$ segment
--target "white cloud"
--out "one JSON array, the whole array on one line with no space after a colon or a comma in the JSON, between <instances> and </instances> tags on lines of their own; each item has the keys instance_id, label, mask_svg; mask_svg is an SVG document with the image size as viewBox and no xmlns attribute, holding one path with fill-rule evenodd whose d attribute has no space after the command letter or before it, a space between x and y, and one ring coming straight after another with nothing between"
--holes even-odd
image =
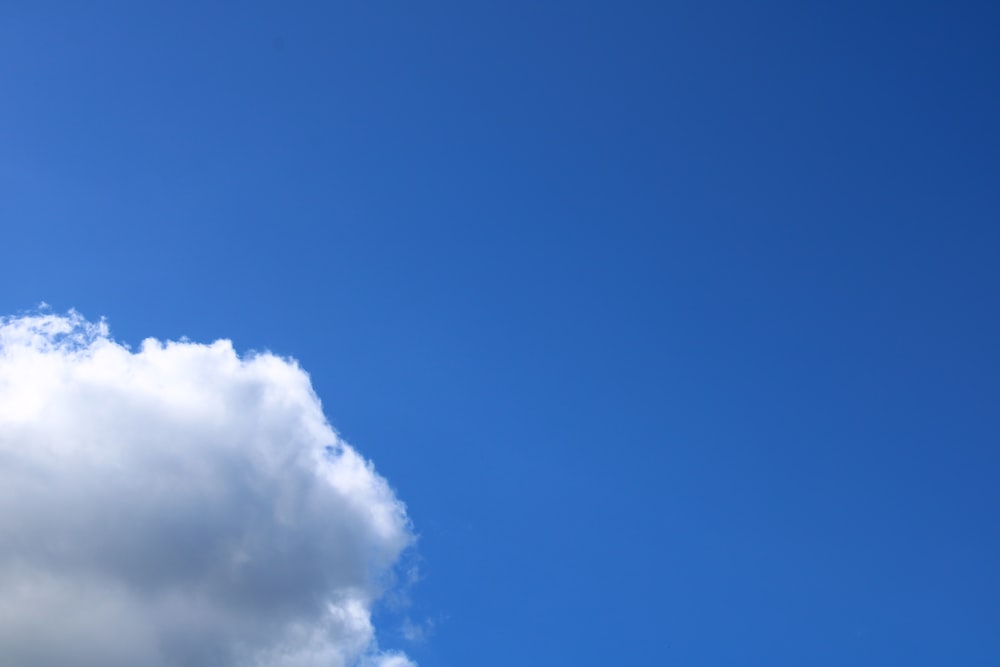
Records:
<instances>
[{"instance_id":1,"label":"white cloud","mask_svg":"<svg viewBox=\"0 0 1000 667\"><path fill-rule=\"evenodd\" d=\"M388 653L375 657L370 667L416 667L416 665L405 656L397 653L388 654Z\"/></svg>"},{"instance_id":2,"label":"white cloud","mask_svg":"<svg viewBox=\"0 0 1000 667\"><path fill-rule=\"evenodd\" d=\"M414 540L403 505L366 459L337 437L325 419L306 373L293 362L267 353L240 359L228 341L203 344L146 340L136 352L111 340L105 324L88 322L74 312L0 319L0 664L24 667L204 667L345 667L350 666L413 667L403 654L378 653L370 614L399 556Z\"/></svg>"},{"instance_id":3,"label":"white cloud","mask_svg":"<svg viewBox=\"0 0 1000 667\"><path fill-rule=\"evenodd\" d=\"M407 640L411 642L424 642L432 635L435 625L434 620L429 618L421 622L414 622L410 617L405 617L402 623L401 630L402 636Z\"/></svg>"}]
</instances>

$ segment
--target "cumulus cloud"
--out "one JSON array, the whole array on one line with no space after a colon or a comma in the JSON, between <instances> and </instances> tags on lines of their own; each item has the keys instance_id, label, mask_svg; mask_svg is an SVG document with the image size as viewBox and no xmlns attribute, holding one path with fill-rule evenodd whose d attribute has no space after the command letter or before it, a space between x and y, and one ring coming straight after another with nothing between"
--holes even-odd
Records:
<instances>
[{"instance_id":1,"label":"cumulus cloud","mask_svg":"<svg viewBox=\"0 0 1000 667\"><path fill-rule=\"evenodd\" d=\"M267 353L240 358L228 340L207 344L145 340L137 351L113 341L104 322L93 323L72 312L0 319L0 664L24 667L239 667L414 667L405 655L378 651L370 613L389 582L398 557L414 541L404 507L372 465L333 433L305 372L294 362Z\"/></svg>"}]
</instances>

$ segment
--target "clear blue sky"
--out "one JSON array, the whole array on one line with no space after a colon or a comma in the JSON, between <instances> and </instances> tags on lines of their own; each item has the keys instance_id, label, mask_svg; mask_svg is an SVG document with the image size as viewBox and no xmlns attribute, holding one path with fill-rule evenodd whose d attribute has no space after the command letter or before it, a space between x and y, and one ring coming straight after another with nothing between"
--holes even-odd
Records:
<instances>
[{"instance_id":1,"label":"clear blue sky","mask_svg":"<svg viewBox=\"0 0 1000 667\"><path fill-rule=\"evenodd\" d=\"M11 314L42 302L108 318L115 337L135 345L145 337L232 338L238 350L267 348L300 359L336 428L379 467L410 507L425 578L413 592L413 617L435 619L435 633L422 645L385 635L426 667L541 665L1000 665L1000 262L1000 10L995 3L477 2L169 3L13 1L0 9L0 313Z\"/></svg>"}]
</instances>

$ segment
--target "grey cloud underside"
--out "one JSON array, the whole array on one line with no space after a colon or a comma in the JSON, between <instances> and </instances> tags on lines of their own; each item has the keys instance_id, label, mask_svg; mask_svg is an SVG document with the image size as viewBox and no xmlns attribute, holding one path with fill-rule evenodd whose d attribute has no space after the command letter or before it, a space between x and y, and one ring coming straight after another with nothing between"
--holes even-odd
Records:
<instances>
[{"instance_id":1,"label":"grey cloud underside","mask_svg":"<svg viewBox=\"0 0 1000 667\"><path fill-rule=\"evenodd\" d=\"M404 656L377 653L370 614L401 552L413 542L404 507L371 465L338 438L327 423L306 374L292 362L266 354L240 360L226 340L209 345L148 341L135 353L113 342L102 325L89 324L75 314L2 320L0 324L0 663L30 667L151 666L345 667L351 665L412 665Z\"/></svg>"}]
</instances>

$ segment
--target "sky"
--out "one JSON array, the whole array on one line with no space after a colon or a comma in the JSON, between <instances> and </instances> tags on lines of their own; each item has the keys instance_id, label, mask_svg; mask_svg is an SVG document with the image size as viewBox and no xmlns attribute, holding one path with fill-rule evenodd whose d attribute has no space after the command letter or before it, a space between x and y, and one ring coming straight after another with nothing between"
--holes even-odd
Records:
<instances>
[{"instance_id":1,"label":"sky","mask_svg":"<svg viewBox=\"0 0 1000 667\"><path fill-rule=\"evenodd\" d=\"M1000 126L1000 8L989 2L406 2L90 3L8 1L0 5L0 481L1 662L33 667L64 663L63 647L81 664L228 664L275 667L587 665L946 665L1000 663L1000 349Z\"/></svg>"}]
</instances>

